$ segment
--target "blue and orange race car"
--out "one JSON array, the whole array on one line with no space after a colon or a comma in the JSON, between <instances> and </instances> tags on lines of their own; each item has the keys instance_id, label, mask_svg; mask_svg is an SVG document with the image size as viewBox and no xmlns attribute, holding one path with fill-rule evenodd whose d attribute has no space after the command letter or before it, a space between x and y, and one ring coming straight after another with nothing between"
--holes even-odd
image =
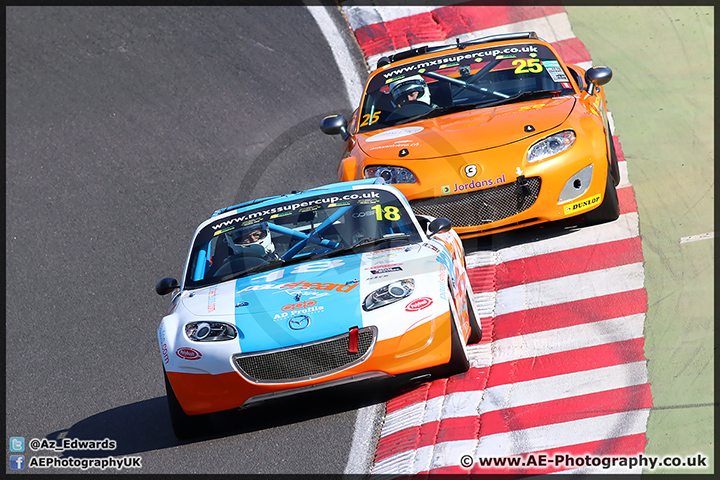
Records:
<instances>
[{"instance_id":1,"label":"blue and orange race car","mask_svg":"<svg viewBox=\"0 0 720 480\"><path fill-rule=\"evenodd\" d=\"M160 295L172 293L171 304L158 329L158 339L165 375L168 401L174 432L180 438L191 437L203 430L204 414L236 408L274 397L361 380L417 372L444 376L468 370L467 343L479 341L482 335L465 266L463 245L447 219L416 216L400 191L377 178L322 186L298 193L262 199L218 210L198 227L194 235L181 282L169 277L159 281L155 288Z\"/></svg>"}]
</instances>

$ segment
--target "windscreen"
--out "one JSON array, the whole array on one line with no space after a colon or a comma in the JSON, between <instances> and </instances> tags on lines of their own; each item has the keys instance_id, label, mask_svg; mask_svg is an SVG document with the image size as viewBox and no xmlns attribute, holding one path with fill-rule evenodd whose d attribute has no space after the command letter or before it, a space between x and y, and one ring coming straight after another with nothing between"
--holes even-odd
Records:
<instances>
[{"instance_id":1,"label":"windscreen","mask_svg":"<svg viewBox=\"0 0 720 480\"><path fill-rule=\"evenodd\" d=\"M478 108L537 98L567 95L575 93L566 73L552 51L543 45L529 43L497 46L472 50L468 49L387 69L376 74L369 83L364 98L359 121L360 133L405 123L416 118L427 118L451 113L468 108Z\"/></svg>"},{"instance_id":2,"label":"windscreen","mask_svg":"<svg viewBox=\"0 0 720 480\"><path fill-rule=\"evenodd\" d=\"M192 248L184 288L196 288L227 280L229 276L266 268L277 268L286 263L313 259L321 255L354 253L356 248L388 248L387 242L419 242L421 237L412 221L412 215L393 192L374 188L338 192L275 203L254 209L245 209L230 217L219 218L206 226L197 234Z\"/></svg>"}]
</instances>

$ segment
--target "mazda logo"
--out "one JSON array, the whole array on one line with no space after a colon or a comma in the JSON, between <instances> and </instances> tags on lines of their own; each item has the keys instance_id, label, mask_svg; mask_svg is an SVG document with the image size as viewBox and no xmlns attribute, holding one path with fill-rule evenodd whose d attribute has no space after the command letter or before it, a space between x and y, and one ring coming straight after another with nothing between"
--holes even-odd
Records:
<instances>
[{"instance_id":1,"label":"mazda logo","mask_svg":"<svg viewBox=\"0 0 720 480\"><path fill-rule=\"evenodd\" d=\"M306 315L298 315L293 317L289 321L289 327L294 330L301 330L308 327L310 323L310 318Z\"/></svg>"}]
</instances>

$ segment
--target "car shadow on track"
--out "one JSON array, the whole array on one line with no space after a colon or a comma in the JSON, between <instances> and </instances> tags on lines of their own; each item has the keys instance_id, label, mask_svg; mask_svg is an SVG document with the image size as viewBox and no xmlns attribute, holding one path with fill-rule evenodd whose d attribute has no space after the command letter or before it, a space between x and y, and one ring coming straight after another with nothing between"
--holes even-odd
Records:
<instances>
[{"instance_id":1,"label":"car shadow on track","mask_svg":"<svg viewBox=\"0 0 720 480\"><path fill-rule=\"evenodd\" d=\"M497 251L503 248L532 243L537 241L564 236L572 233L580 229L590 227L579 217L540 224L500 233L466 239L463 239L463 244L467 255L468 254L480 251Z\"/></svg>"},{"instance_id":2,"label":"car shadow on track","mask_svg":"<svg viewBox=\"0 0 720 480\"><path fill-rule=\"evenodd\" d=\"M382 403L418 385L419 381L410 382L405 379L388 378L333 387L266 401L243 409L226 411L208 415L210 426L205 434L189 441L177 440L172 430L166 397L164 396L133 403L105 411L82 420L69 428L50 433L44 436L49 440L74 439L97 440L108 439L116 441L116 448L112 450L64 450L61 457L88 458L116 457L172 447L183 444L237 435L301 422L315 418L319 418Z\"/></svg>"}]
</instances>

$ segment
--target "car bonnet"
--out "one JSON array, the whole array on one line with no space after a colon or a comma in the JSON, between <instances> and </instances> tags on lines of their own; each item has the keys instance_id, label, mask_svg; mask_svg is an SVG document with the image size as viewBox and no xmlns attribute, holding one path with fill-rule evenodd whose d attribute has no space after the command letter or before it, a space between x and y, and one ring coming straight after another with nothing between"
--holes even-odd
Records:
<instances>
[{"instance_id":1,"label":"car bonnet","mask_svg":"<svg viewBox=\"0 0 720 480\"><path fill-rule=\"evenodd\" d=\"M275 349L316 341L346 333L353 327L363 328L362 296L367 294L360 284L368 282L361 277L368 268L368 254L355 254L289 266L197 290L183 300L184 308L199 318L213 317L225 321L233 321L237 328L240 350L245 353ZM393 262L401 264L417 256L418 244L384 251L395 252ZM377 251L370 255L374 265L379 265Z\"/></svg>"},{"instance_id":2,"label":"car bonnet","mask_svg":"<svg viewBox=\"0 0 720 480\"><path fill-rule=\"evenodd\" d=\"M514 142L526 137L536 135L556 127L565 121L573 109L575 102L574 97L562 97L545 99L461 112L419 121L404 125L357 135L358 144L365 154L375 159L397 161L438 158L494 148ZM531 134L526 129L527 124L534 128Z\"/></svg>"}]
</instances>

